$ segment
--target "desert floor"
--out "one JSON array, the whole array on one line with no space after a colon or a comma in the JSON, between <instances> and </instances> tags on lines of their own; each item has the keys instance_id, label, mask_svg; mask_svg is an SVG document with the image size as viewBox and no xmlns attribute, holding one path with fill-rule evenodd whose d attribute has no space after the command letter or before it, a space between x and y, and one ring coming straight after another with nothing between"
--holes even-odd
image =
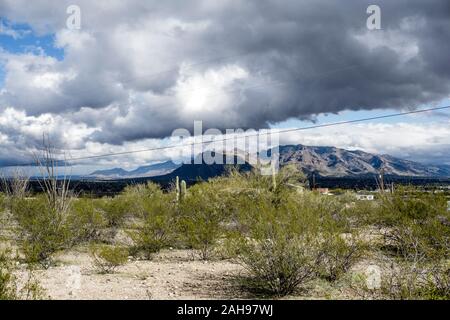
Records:
<instances>
[{"instance_id":1,"label":"desert floor","mask_svg":"<svg viewBox=\"0 0 450 320\"><path fill-rule=\"evenodd\" d=\"M93 265L92 259L86 247L76 249L56 255L55 264L47 269L41 269L34 271L34 276L45 290L45 298L57 300L74 299L111 299L115 300L140 299L246 299L271 298L248 292L241 286L237 280L240 276L245 275L245 270L239 265L230 260L224 260L202 261L196 258L192 250L165 250L154 257L151 261L135 260L130 257L129 261L126 265L119 267L113 274L100 274ZM358 298L353 291L349 289L348 281L340 282L331 285L326 282L317 281L308 285L307 290L299 291L296 295L282 298L286 299L347 299ZM28 278L28 273L23 270L17 274L22 283ZM362 269L360 264L355 270Z\"/></svg>"}]
</instances>

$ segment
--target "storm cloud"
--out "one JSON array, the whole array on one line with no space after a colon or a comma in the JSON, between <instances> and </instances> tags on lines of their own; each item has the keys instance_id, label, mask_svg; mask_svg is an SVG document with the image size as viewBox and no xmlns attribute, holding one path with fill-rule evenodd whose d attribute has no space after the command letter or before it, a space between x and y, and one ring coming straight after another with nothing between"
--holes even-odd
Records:
<instances>
[{"instance_id":1,"label":"storm cloud","mask_svg":"<svg viewBox=\"0 0 450 320\"><path fill-rule=\"evenodd\" d=\"M450 96L450 2L446 0L418 0L376 1L381 9L381 30L368 30L366 8L374 1L293 0L179 1L76 1L82 12L81 30L68 30L66 26L66 8L75 1L46 1L0 0L0 15L12 23L28 24L37 35L54 34L56 47L65 51L61 61L38 51L19 54L0 50L0 59L6 74L3 88L0 92L0 117L11 116L13 109L17 117L36 123L45 116L63 127L54 131L78 130L78 140L74 143L68 138L60 141L82 150L87 142L120 145L145 139L168 137L175 128L192 128L194 120L202 120L204 128L264 128L291 118L310 119L321 113L337 113L344 110L367 110L391 108L411 108L436 103ZM4 126L0 131L9 138L23 134L23 127Z\"/></svg>"}]
</instances>

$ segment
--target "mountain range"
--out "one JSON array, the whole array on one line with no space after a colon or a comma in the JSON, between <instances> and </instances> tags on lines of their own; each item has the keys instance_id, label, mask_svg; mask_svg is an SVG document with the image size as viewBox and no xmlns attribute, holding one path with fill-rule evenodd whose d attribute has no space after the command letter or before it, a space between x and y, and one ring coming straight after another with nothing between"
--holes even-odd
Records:
<instances>
[{"instance_id":1,"label":"mountain range","mask_svg":"<svg viewBox=\"0 0 450 320\"><path fill-rule=\"evenodd\" d=\"M181 166L180 164L176 164L171 161L165 161L167 162L158 163L150 165L138 167L137 169L130 171L125 170L121 168L116 168L105 170L99 170L91 173L88 177L94 177L100 179L118 179L129 178L152 177L165 175L173 171Z\"/></svg>"},{"instance_id":2,"label":"mountain range","mask_svg":"<svg viewBox=\"0 0 450 320\"><path fill-rule=\"evenodd\" d=\"M353 177L377 174L383 169L386 175L405 177L450 177L450 165L431 165L405 160L387 155L377 155L358 150L347 150L334 147L306 146L300 145L287 145L279 147L280 162L281 166L294 163L306 174L315 174L325 177ZM146 177L150 177L154 180L171 180L177 176L189 182L198 178L205 180L224 173L227 165L219 164L186 164L178 165L170 161L161 163L140 167L132 171L127 171L121 168L96 171L88 176L100 179L120 179ZM251 166L247 162L239 167L243 170L250 170ZM241 153L239 157L244 157Z\"/></svg>"},{"instance_id":3,"label":"mountain range","mask_svg":"<svg viewBox=\"0 0 450 320\"><path fill-rule=\"evenodd\" d=\"M283 165L290 163L296 163L306 173L315 173L325 177L342 177L363 175L378 174L382 168L385 174L396 176L423 177L450 177L450 166L446 165L431 165L405 160L388 155L376 155L359 150L352 151L333 147L321 147L298 145L288 145L279 147L280 157L280 164Z\"/></svg>"}]
</instances>

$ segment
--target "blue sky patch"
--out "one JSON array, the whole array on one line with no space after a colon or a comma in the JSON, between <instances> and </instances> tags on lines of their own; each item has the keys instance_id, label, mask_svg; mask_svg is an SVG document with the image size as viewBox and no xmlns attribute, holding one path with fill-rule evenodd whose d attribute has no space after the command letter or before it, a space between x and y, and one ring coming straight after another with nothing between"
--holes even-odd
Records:
<instances>
[{"instance_id":1,"label":"blue sky patch","mask_svg":"<svg viewBox=\"0 0 450 320\"><path fill-rule=\"evenodd\" d=\"M39 36L26 24L13 24L0 17L0 48L10 53L19 54L30 52L37 53L42 50L44 54L55 58L61 61L64 57L64 50L54 46L54 34L51 34Z\"/></svg>"}]
</instances>

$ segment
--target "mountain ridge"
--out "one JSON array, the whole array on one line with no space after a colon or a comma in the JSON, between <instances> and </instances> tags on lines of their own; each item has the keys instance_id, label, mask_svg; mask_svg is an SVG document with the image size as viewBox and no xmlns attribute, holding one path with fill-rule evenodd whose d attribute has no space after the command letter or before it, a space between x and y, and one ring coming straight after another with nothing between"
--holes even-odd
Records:
<instances>
[{"instance_id":1,"label":"mountain ridge","mask_svg":"<svg viewBox=\"0 0 450 320\"><path fill-rule=\"evenodd\" d=\"M424 164L387 155L378 155L359 150L349 150L328 146L307 146L299 144L297 145L285 145L279 147L280 159L280 164L285 165L289 163L295 163L306 173L316 173L323 176L338 177L354 176L372 174L378 174L382 168L385 174L397 176L432 177L446 177L450 176L450 166L446 165L438 165Z\"/></svg>"},{"instance_id":2,"label":"mountain ridge","mask_svg":"<svg viewBox=\"0 0 450 320\"><path fill-rule=\"evenodd\" d=\"M279 146L279 153L280 165L295 164L306 174L315 174L325 177L353 177L377 174L383 169L386 175L405 177L450 177L450 166L426 164L402 159L386 154L379 155L366 152L362 150L350 150L329 146L307 146L300 144ZM205 180L223 174L226 170L226 164L207 164L202 161L199 165L189 164L178 165L170 161L140 167L129 172L121 168L95 171L88 176L105 179L149 177L159 180L170 179L178 175L181 179L192 180L199 178ZM251 166L246 162L243 166L245 170L249 170ZM238 157L242 159L241 155L234 155L235 159ZM269 153L274 152L273 148Z\"/></svg>"}]
</instances>

